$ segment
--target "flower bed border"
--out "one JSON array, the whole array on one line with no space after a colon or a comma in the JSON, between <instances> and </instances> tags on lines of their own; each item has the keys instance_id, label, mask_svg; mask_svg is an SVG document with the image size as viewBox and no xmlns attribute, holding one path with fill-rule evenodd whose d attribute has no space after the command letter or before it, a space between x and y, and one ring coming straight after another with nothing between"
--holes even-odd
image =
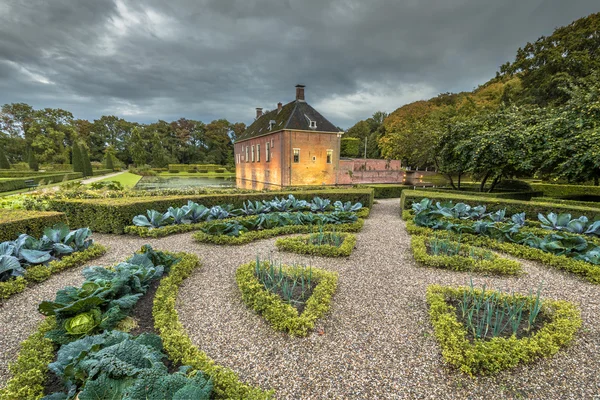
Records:
<instances>
[{"instance_id":1,"label":"flower bed border","mask_svg":"<svg viewBox=\"0 0 600 400\"><path fill-rule=\"evenodd\" d=\"M168 276L163 277L155 294L153 305L154 324L163 342L164 349L174 363L178 363L182 365L188 365L203 372L211 377L214 383L214 393L217 398L238 399L267 399L272 397L274 391L265 391L251 386L240 381L236 373L231 369L218 365L205 353L193 344L180 321L176 307L176 302L180 286L185 279L189 277L194 270L201 267L198 257L187 253L174 253L181 258L178 262L172 265Z\"/></svg>"},{"instance_id":2,"label":"flower bed border","mask_svg":"<svg viewBox=\"0 0 600 400\"><path fill-rule=\"evenodd\" d=\"M570 343L582 323L579 310L575 304L565 301L544 299L542 305L542 310L550 319L533 336L519 339L514 336L510 338L494 338L490 340L476 340L472 342L465 337L467 333L464 325L459 322L456 316L456 309L445 301L447 297L461 297L468 287L455 288L430 285L427 290L427 302L429 306L429 313L436 337L441 348L444 359L450 364L458 368L463 372L470 375L480 374L485 375L493 374L506 369L514 367L521 363L527 363L542 357L549 357L557 353L560 348ZM528 296L517 295L518 299L534 300ZM513 295L502 294L501 298L511 300Z\"/></svg>"},{"instance_id":3,"label":"flower bed border","mask_svg":"<svg viewBox=\"0 0 600 400\"><path fill-rule=\"evenodd\" d=\"M343 237L343 241L339 247L331 245L316 245L307 243L308 238L309 240L312 234L277 239L275 244L279 251L286 251L301 254L306 254L327 257L348 257L352 252L356 244L356 235L348 233L340 233L340 236Z\"/></svg>"},{"instance_id":4,"label":"flower bed border","mask_svg":"<svg viewBox=\"0 0 600 400\"><path fill-rule=\"evenodd\" d=\"M555 255L541 250L518 244L505 242L501 242L485 236L463 233L460 237L461 242L467 243L473 246L484 247L492 249L524 259L540 262L545 265L559 270L563 270L579 276L594 284L600 284L600 267L580 260L575 260L568 257ZM417 226L411 219L406 222L406 229L411 234L431 236L440 231L429 228ZM457 240L460 236L454 232L444 231L449 238Z\"/></svg>"},{"instance_id":5,"label":"flower bed border","mask_svg":"<svg viewBox=\"0 0 600 400\"><path fill-rule=\"evenodd\" d=\"M47 265L37 265L26 268L24 276L15 278L4 282L0 282L0 300L7 299L16 294L24 291L29 286L49 279L51 275L69 269L80 266L89 261L106 254L107 248L99 244L95 243L87 249L70 254L59 260L52 261Z\"/></svg>"},{"instance_id":6,"label":"flower bed border","mask_svg":"<svg viewBox=\"0 0 600 400\"><path fill-rule=\"evenodd\" d=\"M294 336L306 336L314 328L315 322L329 310L331 299L337 287L338 273L316 268L312 268L312 278L318 282L307 302L304 310L300 315L297 309L286 303L277 295L268 291L257 279L254 270L257 262L251 262L240 266L236 272L236 280L244 302L247 306L255 311L268 321L272 328L279 331L284 331ZM309 273L306 268L294 266L283 266L283 271L287 274L304 274L306 277ZM266 267L268 261L261 263Z\"/></svg>"},{"instance_id":7,"label":"flower bed border","mask_svg":"<svg viewBox=\"0 0 600 400\"><path fill-rule=\"evenodd\" d=\"M479 259L458 255L449 256L447 255L432 255L428 253L426 244L431 240L424 236L416 235L412 235L411 240L411 246L415 260L421 264L430 267L447 269L457 271L488 273L504 275L519 275L523 273L520 262L511 260L499 256L493 253L493 260ZM468 252L475 251L473 252L480 254L489 250L461 243L459 244Z\"/></svg>"}]
</instances>

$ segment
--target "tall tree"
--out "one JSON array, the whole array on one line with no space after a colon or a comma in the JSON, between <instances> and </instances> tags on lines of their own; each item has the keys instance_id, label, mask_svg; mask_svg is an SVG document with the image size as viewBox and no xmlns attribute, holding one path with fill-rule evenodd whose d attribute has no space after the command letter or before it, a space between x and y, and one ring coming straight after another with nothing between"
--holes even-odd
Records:
<instances>
[{"instance_id":1,"label":"tall tree","mask_svg":"<svg viewBox=\"0 0 600 400\"><path fill-rule=\"evenodd\" d=\"M10 164L7 158L3 148L0 147L0 169L10 169Z\"/></svg>"},{"instance_id":2,"label":"tall tree","mask_svg":"<svg viewBox=\"0 0 600 400\"><path fill-rule=\"evenodd\" d=\"M74 142L72 146L72 163L73 171L76 172L84 172L84 169L82 155L81 150L77 142Z\"/></svg>"},{"instance_id":3,"label":"tall tree","mask_svg":"<svg viewBox=\"0 0 600 400\"><path fill-rule=\"evenodd\" d=\"M83 174L85 177L89 177L93 176L93 170L89 157L87 149L85 146L80 146L81 156L83 167Z\"/></svg>"},{"instance_id":4,"label":"tall tree","mask_svg":"<svg viewBox=\"0 0 600 400\"><path fill-rule=\"evenodd\" d=\"M138 167L140 167L146 164L147 157L146 142L142 135L142 128L138 127L134 127L132 131L131 137L129 141L130 153L134 164Z\"/></svg>"},{"instance_id":5,"label":"tall tree","mask_svg":"<svg viewBox=\"0 0 600 400\"><path fill-rule=\"evenodd\" d=\"M33 148L29 148L28 157L28 162L29 168L33 171L38 171L39 169L39 167L37 159Z\"/></svg>"},{"instance_id":6,"label":"tall tree","mask_svg":"<svg viewBox=\"0 0 600 400\"><path fill-rule=\"evenodd\" d=\"M106 169L113 170L114 170L114 166L112 154L109 152L107 152L106 155L106 163L105 165Z\"/></svg>"}]
</instances>

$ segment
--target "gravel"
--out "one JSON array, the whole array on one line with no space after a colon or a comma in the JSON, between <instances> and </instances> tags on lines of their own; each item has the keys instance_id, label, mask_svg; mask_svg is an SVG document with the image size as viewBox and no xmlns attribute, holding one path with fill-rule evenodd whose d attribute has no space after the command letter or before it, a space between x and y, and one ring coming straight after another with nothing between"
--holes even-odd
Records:
<instances>
[{"instance_id":1,"label":"gravel","mask_svg":"<svg viewBox=\"0 0 600 400\"><path fill-rule=\"evenodd\" d=\"M235 280L235 270L241 264L276 251L273 238L234 248L195 243L189 233L157 239L145 239L128 236L94 235L98 242L110 246L109 252L97 264L108 264L123 259L147 242L157 249L193 252L201 257L204 266L182 284L177 307L181 320L195 343L219 364L232 368L245 382L265 388L275 388L277 398L287 399L348 398L380 399L417 398L591 398L600 394L600 323L600 286L594 286L575 277L531 262L523 262L527 276L506 278L474 276L474 284L523 292L536 288L543 281L543 297L569 300L581 305L584 324L574 343L551 359L546 359L490 377L469 378L445 365L428 319L425 291L429 284L465 285L470 275L464 273L417 267L410 252L410 239L399 216L398 199L378 201L358 238L357 247L348 259L337 259L303 256L287 253L274 254L287 263L300 262L340 273L338 289L328 314L317 323L316 332L305 338L294 338L273 330L266 322L243 304ZM3 351L0 357L0 385L6 380L6 362L16 356L18 342L33 330L38 319L36 308L40 300L52 297L60 287L81 282L80 269L63 273L9 300L0 310L0 341Z\"/></svg>"}]
</instances>

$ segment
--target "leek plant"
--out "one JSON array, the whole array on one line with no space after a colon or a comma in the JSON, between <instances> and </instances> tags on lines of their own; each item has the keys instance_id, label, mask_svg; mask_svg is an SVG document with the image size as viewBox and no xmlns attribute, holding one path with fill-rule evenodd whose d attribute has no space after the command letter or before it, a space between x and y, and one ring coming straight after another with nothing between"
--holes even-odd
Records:
<instances>
[{"instance_id":1,"label":"leek plant","mask_svg":"<svg viewBox=\"0 0 600 400\"><path fill-rule=\"evenodd\" d=\"M337 247L340 247L344 240L344 237L334 229L330 232L324 232L323 223L318 226L319 231L310 235L309 239L309 243L315 245L320 246L325 245L329 245Z\"/></svg>"},{"instance_id":2,"label":"leek plant","mask_svg":"<svg viewBox=\"0 0 600 400\"><path fill-rule=\"evenodd\" d=\"M530 334L542 308L542 302L540 298L541 289L540 285L535 296L530 289L528 299L518 298L513 291L509 297L501 291L486 291L486 284L481 291L476 290L471 279L469 290L465 291L459 302L459 311L468 331L476 339L487 339L504 335L516 335L520 329ZM521 328L525 321L527 327Z\"/></svg>"},{"instance_id":3,"label":"leek plant","mask_svg":"<svg viewBox=\"0 0 600 400\"><path fill-rule=\"evenodd\" d=\"M285 302L295 307L303 306L311 295L313 280L311 267L301 266L294 264L292 269L297 271L294 273L287 272L281 261L275 261L270 258L266 261L261 261L257 254L255 268L255 275L259 282L269 291L282 297Z\"/></svg>"}]
</instances>

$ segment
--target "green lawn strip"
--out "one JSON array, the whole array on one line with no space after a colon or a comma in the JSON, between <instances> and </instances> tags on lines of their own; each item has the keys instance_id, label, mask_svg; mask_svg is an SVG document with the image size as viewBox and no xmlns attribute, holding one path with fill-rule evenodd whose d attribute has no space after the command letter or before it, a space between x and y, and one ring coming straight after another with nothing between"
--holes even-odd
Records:
<instances>
[{"instance_id":1,"label":"green lawn strip","mask_svg":"<svg viewBox=\"0 0 600 400\"><path fill-rule=\"evenodd\" d=\"M180 260L171 266L169 275L162 279L156 292L153 304L153 314L155 327L162 339L164 348L169 357L175 365L188 365L209 375L213 380L215 397L219 399L268 399L273 397L274 391L264 391L241 382L235 372L228 368L223 367L217 364L202 351L193 344L179 320L176 304L180 285L201 265L197 256L185 253L176 253Z\"/></svg>"},{"instance_id":2,"label":"green lawn strip","mask_svg":"<svg viewBox=\"0 0 600 400\"><path fill-rule=\"evenodd\" d=\"M258 240L265 239L281 235L304 233L309 233L315 230L315 225L287 225L289 226L278 227L270 229L240 233L238 237L223 235L212 235L199 231L193 234L193 238L197 241L203 243L210 243L222 245L240 245L249 243ZM364 219L359 219L353 223L341 224L327 224L323 225L323 230L326 231L336 230L338 232L359 232L362 228L364 224Z\"/></svg>"},{"instance_id":3,"label":"green lawn strip","mask_svg":"<svg viewBox=\"0 0 600 400\"><path fill-rule=\"evenodd\" d=\"M313 236L312 234L278 239L275 244L278 250L291 252L301 254L305 254L329 257L349 257L356 244L356 236L349 233L338 233L344 239L340 246L336 246L327 244L323 245L317 245L309 243L310 238Z\"/></svg>"},{"instance_id":4,"label":"green lawn strip","mask_svg":"<svg viewBox=\"0 0 600 400\"><path fill-rule=\"evenodd\" d=\"M275 330L283 331L295 336L307 336L314 327L315 322L329 310L331 299L337 287L338 274L320 269L294 266L282 266L284 273L290 276L297 276L302 273L306 279L312 273L312 279L318 282L307 302L303 312L299 314L297 309L287 303L279 296L267 290L255 275L256 262L241 265L236 272L236 280L244 301L248 307L255 311L268 321ZM261 263L261 268L269 268L269 262Z\"/></svg>"},{"instance_id":5,"label":"green lawn strip","mask_svg":"<svg viewBox=\"0 0 600 400\"><path fill-rule=\"evenodd\" d=\"M455 288L432 285L428 287L426 296L429 307L429 314L434 330L436 338L441 348L444 359L451 365L470 375L490 375L506 369L514 367L522 363L529 363L540 357L550 357L572 341L582 322L579 309L574 303L556 300L543 299L541 314L549 319L533 336L518 339L514 336L509 338L497 337L487 340L476 339L471 341L467 337L466 327L458 321L455 307L447 303L451 299L460 300L464 292L471 289L467 287ZM533 297L518 295L501 294L501 300L510 302L516 299L525 299L529 302L535 301Z\"/></svg>"},{"instance_id":6,"label":"green lawn strip","mask_svg":"<svg viewBox=\"0 0 600 400\"><path fill-rule=\"evenodd\" d=\"M516 257L539 262L547 266L566 271L578 275L595 284L600 284L600 267L583 261L577 260L564 256L559 256L520 244L504 242L500 242L486 236L465 233L459 234L447 231L443 231L447 238L454 240L459 240L463 243L479 247L484 247L512 255ZM406 229L411 234L421 235L431 237L441 232L430 228L417 226L412 220L406 221Z\"/></svg>"},{"instance_id":7,"label":"green lawn strip","mask_svg":"<svg viewBox=\"0 0 600 400\"><path fill-rule=\"evenodd\" d=\"M112 177L105 178L94 182L101 182L116 181L122 184L125 189L134 187L137 183L142 177L142 176L127 172L122 173L122 174Z\"/></svg>"},{"instance_id":8,"label":"green lawn strip","mask_svg":"<svg viewBox=\"0 0 600 400\"><path fill-rule=\"evenodd\" d=\"M0 282L0 299L6 299L25 290L27 286L47 280L50 276L64 270L80 266L91 260L99 257L106 253L106 248L99 244L95 244L85 250L81 251L66 256L59 260L52 261L47 265L37 265L26 268L24 276L15 278L4 282Z\"/></svg>"},{"instance_id":9,"label":"green lawn strip","mask_svg":"<svg viewBox=\"0 0 600 400\"><path fill-rule=\"evenodd\" d=\"M200 173L198 172L192 173L185 171L181 172L175 173L164 172L160 172L157 176L164 177L206 177L210 178L223 177L235 177L237 173L233 172L229 172L221 173L212 172Z\"/></svg>"},{"instance_id":10,"label":"green lawn strip","mask_svg":"<svg viewBox=\"0 0 600 400\"><path fill-rule=\"evenodd\" d=\"M48 366L54 359L54 344L50 339L44 338L47 332L56 328L56 322L55 317L48 317L40 322L35 332L30 335L26 340L21 343L21 347L16 360L9 365L9 370L12 376L9 380L4 388L0 389L0 400L31 399L38 399L44 396L44 392L48 371Z\"/></svg>"},{"instance_id":11,"label":"green lawn strip","mask_svg":"<svg viewBox=\"0 0 600 400\"><path fill-rule=\"evenodd\" d=\"M501 257L487 250L472 246L460 243L460 250L466 254L472 254L479 258L462 255L433 255L428 252L427 245L431 240L423 236L413 235L411 238L411 246L415 260L421 264L430 267L448 269L456 271L475 272L488 273L504 275L520 275L522 272L521 263ZM484 255L492 259L482 259ZM458 241L453 243L457 245Z\"/></svg>"}]
</instances>

